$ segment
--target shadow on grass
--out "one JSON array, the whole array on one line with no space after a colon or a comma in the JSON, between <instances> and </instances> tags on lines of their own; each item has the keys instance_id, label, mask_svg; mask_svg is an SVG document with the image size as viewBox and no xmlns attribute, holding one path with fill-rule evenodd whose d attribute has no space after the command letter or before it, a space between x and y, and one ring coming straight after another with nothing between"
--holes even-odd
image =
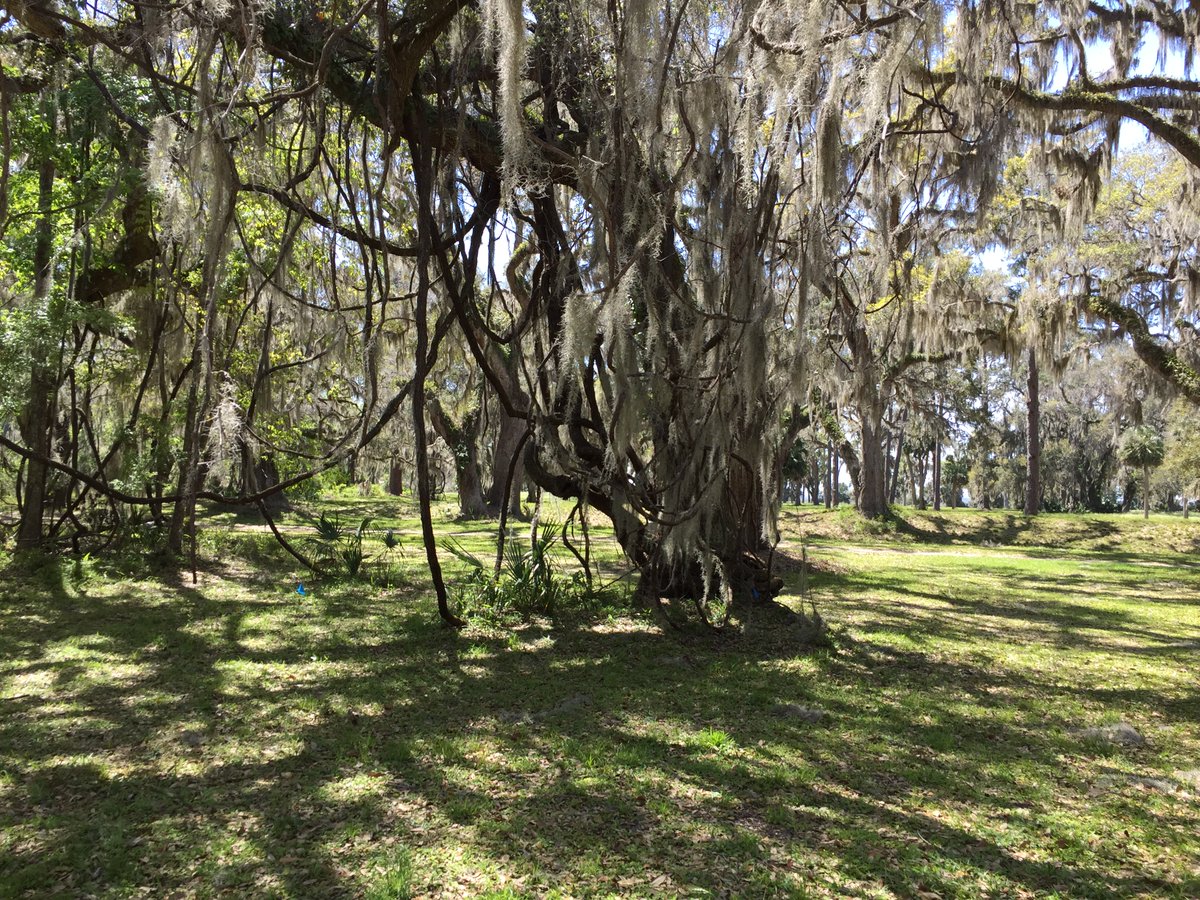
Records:
<instances>
[{"instance_id":1,"label":"shadow on grass","mask_svg":"<svg viewBox=\"0 0 1200 900\"><path fill-rule=\"evenodd\" d=\"M893 513L898 532L925 543L946 544L956 543L1010 545L1021 544L1033 529L1036 520L1022 514L975 511L981 520L972 527L965 527L961 520L934 513L906 516L899 512ZM1084 544L1094 546L1096 541L1113 537L1119 533L1117 526L1109 521L1081 516L1067 528L1060 528L1055 533L1055 546L1066 548Z\"/></svg>"},{"instance_id":2,"label":"shadow on grass","mask_svg":"<svg viewBox=\"0 0 1200 900\"><path fill-rule=\"evenodd\" d=\"M1001 590L963 594L931 586L939 573L931 569L923 580L921 567L915 567L903 577L869 573L821 573L812 578L813 589L831 596L835 605L826 610L837 619L839 598L856 605L865 595L887 595L887 601L872 607L873 626L911 635L918 641L949 639L965 645L987 640L1003 644L1015 638L1042 646L1110 654L1178 656L1183 662L1200 648L1200 629L1183 626L1174 631L1149 626L1128 605L1106 607L1089 601L1075 578L1007 573ZM1175 591L1146 590L1145 603L1184 607L1200 605L1200 598L1189 584L1180 584ZM1103 598L1105 590L1094 591Z\"/></svg>"},{"instance_id":3,"label":"shadow on grass","mask_svg":"<svg viewBox=\"0 0 1200 900\"><path fill-rule=\"evenodd\" d=\"M768 895L803 889L807 864L836 864L847 884L881 885L897 894L970 892L974 877L996 876L1010 890L1092 896L1155 894L1180 888L1153 873L1098 863L1078 835L1047 817L1034 824L1057 840L1058 861L1032 858L975 829L941 820L931 811L963 802L1047 814L1054 802L994 773L1006 765L1054 770L1075 744L1042 722L1042 698L1069 687L866 642L810 658L820 678L799 678L782 656L736 640L716 653L712 641L672 642L646 628L532 630L518 650L504 636L456 635L436 627L427 600L341 595L326 609L269 591L262 578L228 573L232 596L170 579L111 593L81 591L65 566L48 568L37 583L0 584L0 656L5 662L0 724L0 831L37 823L0 843L0 896L175 891L253 896L357 896L384 837L410 847L459 846L486 868L510 864L542 886L581 876L618 891L621 877L660 872L679 893L697 887L722 895ZM1002 603L984 611L964 603L940 627L965 639L985 635L996 617L1019 615L1042 637L1132 626L1115 612L1096 626L1084 606L1067 603L1033 610ZM780 699L822 706L833 724L816 728L778 717L771 709ZM1125 699L1170 710L1171 699L1145 691ZM728 742L696 739L705 729L727 735ZM917 627L935 629L940 618L928 614ZM914 721L912 697L921 697L922 721ZM982 711L964 710L962 696L970 696Z\"/></svg>"}]
</instances>

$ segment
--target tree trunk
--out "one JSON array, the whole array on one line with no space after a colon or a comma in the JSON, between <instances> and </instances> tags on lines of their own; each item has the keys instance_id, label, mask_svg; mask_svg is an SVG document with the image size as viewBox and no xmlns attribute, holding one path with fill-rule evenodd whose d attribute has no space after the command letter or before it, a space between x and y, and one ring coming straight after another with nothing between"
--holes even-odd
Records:
<instances>
[{"instance_id":1,"label":"tree trunk","mask_svg":"<svg viewBox=\"0 0 1200 900\"><path fill-rule=\"evenodd\" d=\"M942 490L941 444L940 439L935 441L932 459L932 477L933 507L934 511L940 511L942 503L941 495Z\"/></svg>"},{"instance_id":2,"label":"tree trunk","mask_svg":"<svg viewBox=\"0 0 1200 900\"><path fill-rule=\"evenodd\" d=\"M1148 519L1150 503L1150 466L1143 466L1143 501L1144 519Z\"/></svg>"},{"instance_id":3,"label":"tree trunk","mask_svg":"<svg viewBox=\"0 0 1200 900\"><path fill-rule=\"evenodd\" d=\"M29 399L19 421L22 437L31 450L43 457L51 455L51 431L57 374L53 366L53 355L47 346L34 346ZM53 157L48 152L39 169L38 221L34 251L34 306L50 305L53 280L52 243L53 231L53 190L56 171ZM48 467L39 460L30 458L28 462L17 542L17 548L32 548L41 544L45 508ZM49 140L53 141L56 129L57 111L54 101L47 101L46 111L50 132Z\"/></svg>"},{"instance_id":4,"label":"tree trunk","mask_svg":"<svg viewBox=\"0 0 1200 900\"><path fill-rule=\"evenodd\" d=\"M280 483L279 470L270 454L255 459L248 449L244 453L243 465L249 467L244 475L243 490L246 495L255 494L274 487ZM290 510L291 506L284 490L270 495L261 502L271 514Z\"/></svg>"},{"instance_id":5,"label":"tree trunk","mask_svg":"<svg viewBox=\"0 0 1200 900\"><path fill-rule=\"evenodd\" d=\"M927 454L923 451L909 458L909 471L914 503L918 509L923 511L927 509L926 484Z\"/></svg>"},{"instance_id":6,"label":"tree trunk","mask_svg":"<svg viewBox=\"0 0 1200 900\"><path fill-rule=\"evenodd\" d=\"M409 144L416 187L418 211L417 232L418 251L417 262L417 286L414 315L415 323L414 374L411 406L414 435L414 452L419 510L422 534L430 576L435 590L440 618L445 623L458 629L467 623L452 612L438 556L432 518L428 458L425 427L425 392L423 388L427 374L427 353L429 341L428 308L431 293L429 267L433 238L436 228L432 213L432 175L428 149L410 139Z\"/></svg>"},{"instance_id":7,"label":"tree trunk","mask_svg":"<svg viewBox=\"0 0 1200 900\"><path fill-rule=\"evenodd\" d=\"M394 458L390 465L388 485L387 490L390 495L399 496L403 495L403 467L398 459Z\"/></svg>"},{"instance_id":8,"label":"tree trunk","mask_svg":"<svg viewBox=\"0 0 1200 900\"><path fill-rule=\"evenodd\" d=\"M501 410L499 421L499 431L493 455L492 476L492 483L485 496L488 508L497 513L504 502L503 494L506 481L512 486L507 501L509 515L519 515L521 510L520 495L520 486L524 480L524 464L518 451L528 424L524 420L509 416ZM510 466L517 466L512 479L507 481Z\"/></svg>"},{"instance_id":9,"label":"tree trunk","mask_svg":"<svg viewBox=\"0 0 1200 900\"><path fill-rule=\"evenodd\" d=\"M446 415L437 398L429 397L426 402L431 426L448 446L453 454L458 492L460 518L474 519L486 516L488 511L483 494L478 462L477 432L480 415L478 410L471 412L459 427Z\"/></svg>"},{"instance_id":10,"label":"tree trunk","mask_svg":"<svg viewBox=\"0 0 1200 900\"><path fill-rule=\"evenodd\" d=\"M189 513L189 505L184 496L189 483L190 461L193 455L192 447L197 438L198 369L197 361L198 353L194 351L190 367L192 372L185 409L183 428L184 443L176 489L176 493L180 498L174 505L168 530L167 545L172 554L182 554L185 527Z\"/></svg>"},{"instance_id":11,"label":"tree trunk","mask_svg":"<svg viewBox=\"0 0 1200 900\"><path fill-rule=\"evenodd\" d=\"M840 456L836 446L832 448L831 457L832 499L833 506L836 507L840 505L840 477L841 465Z\"/></svg>"},{"instance_id":12,"label":"tree trunk","mask_svg":"<svg viewBox=\"0 0 1200 900\"><path fill-rule=\"evenodd\" d=\"M861 452L858 503L859 512L865 517L875 519L884 517L887 512L885 485L886 459L882 446L882 409L878 402L860 410L862 443Z\"/></svg>"},{"instance_id":13,"label":"tree trunk","mask_svg":"<svg viewBox=\"0 0 1200 900\"><path fill-rule=\"evenodd\" d=\"M473 519L486 517L489 511L483 495L482 484L478 463L477 454L472 447L465 464L459 465L456 458L456 479L458 488L460 516L466 519Z\"/></svg>"},{"instance_id":14,"label":"tree trunk","mask_svg":"<svg viewBox=\"0 0 1200 900\"><path fill-rule=\"evenodd\" d=\"M232 174L220 171L215 188L210 192L199 293L202 309L197 315L195 339L192 350L193 379L189 389L188 410L189 427L185 439L185 451L181 469L179 499L176 503L168 536L168 549L177 554L182 551L185 527L191 539L193 579L195 583L196 530L195 525L196 496L202 485L207 467L203 451L206 438L204 427L208 420L214 389L214 343L217 335L218 305L225 267L226 255L235 209L235 189ZM225 150L215 122L208 122L206 140L212 143L211 156L214 166L224 170ZM207 79L202 79L201 102L204 103L210 89Z\"/></svg>"},{"instance_id":15,"label":"tree trunk","mask_svg":"<svg viewBox=\"0 0 1200 900\"><path fill-rule=\"evenodd\" d=\"M905 443L903 430L905 422L903 419L901 425L901 430L898 436L895 453L895 457L891 475L889 491L889 503L893 504L897 504L901 471L901 463L904 456Z\"/></svg>"},{"instance_id":16,"label":"tree trunk","mask_svg":"<svg viewBox=\"0 0 1200 900\"><path fill-rule=\"evenodd\" d=\"M1040 436L1040 405L1038 365L1034 351L1030 350L1028 354L1027 407L1027 476L1024 511L1027 516L1035 516L1040 510L1042 493L1040 459L1041 455Z\"/></svg>"},{"instance_id":17,"label":"tree trunk","mask_svg":"<svg viewBox=\"0 0 1200 900\"><path fill-rule=\"evenodd\" d=\"M827 444L825 475L825 508L828 510L833 508L833 497L834 493L833 482L834 450L831 440Z\"/></svg>"}]
</instances>

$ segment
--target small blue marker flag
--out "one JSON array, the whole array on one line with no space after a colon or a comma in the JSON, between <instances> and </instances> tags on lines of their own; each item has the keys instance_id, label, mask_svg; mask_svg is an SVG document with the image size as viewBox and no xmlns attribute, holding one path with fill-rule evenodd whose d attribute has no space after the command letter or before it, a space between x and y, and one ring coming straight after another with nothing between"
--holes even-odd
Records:
<instances>
[{"instance_id":1,"label":"small blue marker flag","mask_svg":"<svg viewBox=\"0 0 1200 900\"><path fill-rule=\"evenodd\" d=\"M299 583L296 592L301 596L306 596L306 591L303 583Z\"/></svg>"}]
</instances>

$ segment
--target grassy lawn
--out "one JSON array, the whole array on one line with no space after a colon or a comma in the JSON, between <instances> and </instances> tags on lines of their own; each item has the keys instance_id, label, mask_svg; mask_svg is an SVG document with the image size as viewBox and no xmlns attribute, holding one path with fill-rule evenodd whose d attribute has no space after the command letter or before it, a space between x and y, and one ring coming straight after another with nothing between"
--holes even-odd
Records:
<instances>
[{"instance_id":1,"label":"grassy lawn","mask_svg":"<svg viewBox=\"0 0 1200 900\"><path fill-rule=\"evenodd\" d=\"M1200 764L1200 522L1171 518L984 515L976 512L906 513L885 527L865 528L843 512L787 510L783 564L795 605L801 586L837 634L834 648L799 650L753 624L740 634L664 631L650 616L603 610L506 630L475 625L457 635L438 626L408 505L367 500L335 504L349 523L370 514L375 583L317 580L295 593L302 573L249 518L214 512L205 521L199 579L67 559L48 560L35 572L0 574L0 897L541 897L546 896L1083 897L1200 895L1200 785L1181 786ZM1146 745L1128 748L1079 735L1079 729L1121 721L1135 727ZM485 523L442 523L477 553L491 546ZM611 576L623 571L614 543L600 533L596 549ZM379 533L389 527L404 539L385 571ZM805 576L793 562L805 551L816 572ZM303 543L302 516L284 522ZM451 579L466 570L446 553Z\"/></svg>"}]
</instances>

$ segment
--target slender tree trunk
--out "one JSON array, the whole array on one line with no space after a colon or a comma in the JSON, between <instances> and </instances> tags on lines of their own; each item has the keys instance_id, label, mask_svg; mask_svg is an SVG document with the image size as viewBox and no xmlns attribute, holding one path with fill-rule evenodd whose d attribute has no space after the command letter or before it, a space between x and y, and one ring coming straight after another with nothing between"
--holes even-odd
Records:
<instances>
[{"instance_id":1,"label":"slender tree trunk","mask_svg":"<svg viewBox=\"0 0 1200 900\"><path fill-rule=\"evenodd\" d=\"M1150 504L1150 466L1143 466L1143 501L1144 519L1148 519Z\"/></svg>"},{"instance_id":2,"label":"slender tree trunk","mask_svg":"<svg viewBox=\"0 0 1200 900\"><path fill-rule=\"evenodd\" d=\"M915 455L911 455L908 460L908 469L913 500L914 504L918 509L923 510L927 508L925 489L926 454L922 452Z\"/></svg>"},{"instance_id":3,"label":"slender tree trunk","mask_svg":"<svg viewBox=\"0 0 1200 900\"><path fill-rule=\"evenodd\" d=\"M57 374L53 367L54 356L47 342L45 346L35 345L30 385L30 395L19 423L22 436L29 448L44 457L51 456L51 434ZM34 251L34 307L50 306L53 281L52 242L53 234L53 192L56 170L53 157L47 149L47 157L41 161L39 169L38 219ZM20 522L17 535L17 548L31 548L38 546L42 542L48 467L37 459L28 459ZM57 106L50 98L45 104L45 113L50 131L47 141L52 144L56 134ZM47 316L52 322L55 317Z\"/></svg>"},{"instance_id":4,"label":"slender tree trunk","mask_svg":"<svg viewBox=\"0 0 1200 900\"><path fill-rule=\"evenodd\" d=\"M941 432L943 425L943 410L942 399L940 396L937 401L937 430L933 450L932 468L933 490L933 509L940 512L942 504L942 449Z\"/></svg>"},{"instance_id":5,"label":"slender tree trunk","mask_svg":"<svg viewBox=\"0 0 1200 900\"><path fill-rule=\"evenodd\" d=\"M194 349L191 364L191 379L185 409L183 428L184 446L177 484L176 493L180 498L174 505L168 530L167 545L169 550L176 555L182 553L185 527L189 513L189 506L184 497L189 482L193 452L193 444L197 440L196 433L198 429L196 419L198 396L198 351Z\"/></svg>"},{"instance_id":6,"label":"slender tree trunk","mask_svg":"<svg viewBox=\"0 0 1200 900\"><path fill-rule=\"evenodd\" d=\"M897 503L901 471L901 463L904 456L904 429L906 422L906 416L901 422L900 431L897 438L894 463L892 469L889 491L889 502L893 504Z\"/></svg>"},{"instance_id":7,"label":"slender tree trunk","mask_svg":"<svg viewBox=\"0 0 1200 900\"><path fill-rule=\"evenodd\" d=\"M274 296L270 295L267 302L258 362L244 421L246 429L253 429L261 398L268 392L275 316L274 311ZM278 467L269 453L256 458L251 442L243 435L239 440L241 475L241 490L244 495L251 495L273 487L280 482ZM285 493L281 491L271 495L263 501L269 513L281 512L289 509L290 505Z\"/></svg>"},{"instance_id":8,"label":"slender tree trunk","mask_svg":"<svg viewBox=\"0 0 1200 900\"><path fill-rule=\"evenodd\" d=\"M1039 395L1038 386L1038 357L1030 349L1030 375L1027 386L1027 418L1026 427L1028 444L1027 449L1027 471L1025 481L1025 516L1036 516L1042 507L1042 399Z\"/></svg>"},{"instance_id":9,"label":"slender tree trunk","mask_svg":"<svg viewBox=\"0 0 1200 900\"><path fill-rule=\"evenodd\" d=\"M833 482L834 452L832 440L827 443L825 482L825 509L832 509L834 492Z\"/></svg>"},{"instance_id":10,"label":"slender tree trunk","mask_svg":"<svg viewBox=\"0 0 1200 900\"><path fill-rule=\"evenodd\" d=\"M422 388L427 374L428 324L428 307L430 291L429 263L435 226L432 209L433 176L428 147L414 141L409 141L418 205L418 225L417 288L415 302L415 355L412 398L412 420L414 432L414 450L421 526L427 561L437 600L439 614L443 622L454 627L463 627L466 623L451 611L438 555L432 520L428 457L425 428L425 393Z\"/></svg>"},{"instance_id":11,"label":"slender tree trunk","mask_svg":"<svg viewBox=\"0 0 1200 900\"><path fill-rule=\"evenodd\" d=\"M942 504L942 476L941 453L941 440L935 441L932 460L932 475L933 507L934 511L940 511Z\"/></svg>"},{"instance_id":12,"label":"slender tree trunk","mask_svg":"<svg viewBox=\"0 0 1200 900\"><path fill-rule=\"evenodd\" d=\"M840 506L840 475L841 465L840 456L837 447L833 446L831 453L832 493L832 502L834 507Z\"/></svg>"}]
</instances>

